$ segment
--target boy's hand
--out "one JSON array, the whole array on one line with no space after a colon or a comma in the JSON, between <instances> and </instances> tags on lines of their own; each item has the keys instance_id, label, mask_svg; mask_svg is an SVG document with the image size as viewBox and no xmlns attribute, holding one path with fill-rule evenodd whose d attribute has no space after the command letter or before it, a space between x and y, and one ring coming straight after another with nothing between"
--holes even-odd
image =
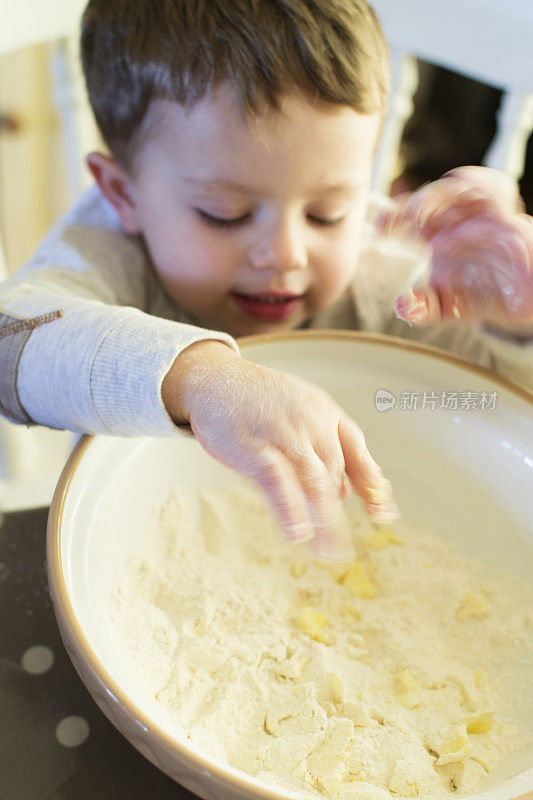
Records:
<instances>
[{"instance_id":1,"label":"boy's hand","mask_svg":"<svg viewBox=\"0 0 533 800\"><path fill-rule=\"evenodd\" d=\"M395 309L398 316L411 323L428 324L444 320L470 321L479 320L505 332L524 336L533 335L533 220L522 212L523 205L514 181L502 173L482 167L464 167L450 172L439 180L423 187L409 196L400 197L398 207L390 213L384 214L377 225L387 232L404 231L428 241L432 249L432 265L428 288L410 289L397 300Z\"/></svg>"},{"instance_id":2,"label":"boy's hand","mask_svg":"<svg viewBox=\"0 0 533 800\"><path fill-rule=\"evenodd\" d=\"M347 560L353 556L343 504L350 492L350 481L366 505L370 515L375 521L388 522L399 516L389 484L367 450L362 432L325 391L299 378L260 366L246 360L222 343L208 341L195 343L180 354L164 380L162 390L164 404L177 424L189 421L198 440L208 453L258 483L266 493L278 517L285 535L292 541L313 539L311 546L316 557L335 560Z\"/></svg>"}]
</instances>

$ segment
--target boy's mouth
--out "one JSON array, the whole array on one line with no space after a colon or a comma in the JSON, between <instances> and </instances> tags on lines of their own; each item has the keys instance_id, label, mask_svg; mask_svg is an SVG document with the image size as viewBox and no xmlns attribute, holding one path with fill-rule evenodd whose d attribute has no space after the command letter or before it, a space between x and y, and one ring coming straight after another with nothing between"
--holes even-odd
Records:
<instances>
[{"instance_id":1,"label":"boy's mouth","mask_svg":"<svg viewBox=\"0 0 533 800\"><path fill-rule=\"evenodd\" d=\"M296 309L305 295L296 295L291 293L279 292L268 292L251 295L236 292L232 292L232 296L240 310L248 316L256 320L269 321L283 320L290 316Z\"/></svg>"}]
</instances>

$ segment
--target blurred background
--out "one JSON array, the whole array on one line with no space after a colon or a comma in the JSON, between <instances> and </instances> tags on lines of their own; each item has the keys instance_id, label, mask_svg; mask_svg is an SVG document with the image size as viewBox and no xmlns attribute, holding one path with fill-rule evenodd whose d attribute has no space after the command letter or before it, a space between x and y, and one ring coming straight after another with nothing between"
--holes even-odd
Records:
<instances>
[{"instance_id":1,"label":"blurred background","mask_svg":"<svg viewBox=\"0 0 533 800\"><path fill-rule=\"evenodd\" d=\"M496 122L502 99L502 91L452 71L417 59L418 87L414 96L414 110L403 131L391 193L414 190L422 184L437 178L445 172L457 166L482 164L496 132ZM520 187L528 212L533 214L533 136L527 143L524 172L520 181Z\"/></svg>"}]
</instances>

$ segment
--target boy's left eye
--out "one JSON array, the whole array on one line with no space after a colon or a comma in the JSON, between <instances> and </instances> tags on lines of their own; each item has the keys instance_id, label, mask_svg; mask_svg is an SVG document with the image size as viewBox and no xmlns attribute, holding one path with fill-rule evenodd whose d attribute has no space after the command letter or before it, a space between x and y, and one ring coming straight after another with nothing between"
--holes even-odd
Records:
<instances>
[{"instance_id":1,"label":"boy's left eye","mask_svg":"<svg viewBox=\"0 0 533 800\"><path fill-rule=\"evenodd\" d=\"M333 226L341 223L345 219L344 215L333 219L327 218L318 217L313 215L308 215L308 219L314 224L322 226Z\"/></svg>"}]
</instances>

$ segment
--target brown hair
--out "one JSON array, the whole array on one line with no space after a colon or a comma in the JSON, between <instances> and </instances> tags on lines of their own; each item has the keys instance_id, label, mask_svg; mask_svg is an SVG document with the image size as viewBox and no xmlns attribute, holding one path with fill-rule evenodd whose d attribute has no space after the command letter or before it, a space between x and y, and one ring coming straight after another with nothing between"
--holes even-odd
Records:
<instances>
[{"instance_id":1,"label":"brown hair","mask_svg":"<svg viewBox=\"0 0 533 800\"><path fill-rule=\"evenodd\" d=\"M152 99L170 99L188 108L223 81L230 82L247 116L252 116L268 109L278 109L281 94L297 89L317 101L350 106L362 113L383 112L388 92L388 50L376 16L365 0L90 0L82 18L81 53L89 97L102 136L113 153L125 165L131 163Z\"/></svg>"}]
</instances>

